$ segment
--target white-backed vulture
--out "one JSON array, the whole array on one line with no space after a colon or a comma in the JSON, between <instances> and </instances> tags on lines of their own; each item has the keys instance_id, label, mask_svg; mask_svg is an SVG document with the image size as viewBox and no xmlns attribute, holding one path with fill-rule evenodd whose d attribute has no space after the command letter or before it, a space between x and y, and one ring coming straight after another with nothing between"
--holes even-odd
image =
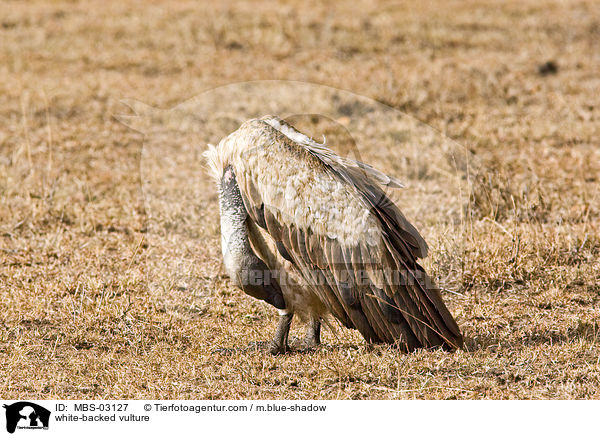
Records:
<instances>
[{"instance_id":1,"label":"white-backed vulture","mask_svg":"<svg viewBox=\"0 0 600 436\"><path fill-rule=\"evenodd\" d=\"M427 255L428 248L424 240L384 192L384 187L400 187L399 182L363 163L338 156L329 148L314 141L277 117L268 116L248 121L220 142L217 147L210 145L205 155L211 172L218 185L221 219L221 238L225 269L235 285L251 296L261 299L279 309L280 319L271 347L273 354L288 351L288 335L293 314L297 314L308 323L305 341L308 347L320 344L320 324L331 314L346 327L357 329L369 343L395 343L406 352L421 347L461 348L462 340L460 330L442 300L439 292L416 260Z\"/></svg>"}]
</instances>

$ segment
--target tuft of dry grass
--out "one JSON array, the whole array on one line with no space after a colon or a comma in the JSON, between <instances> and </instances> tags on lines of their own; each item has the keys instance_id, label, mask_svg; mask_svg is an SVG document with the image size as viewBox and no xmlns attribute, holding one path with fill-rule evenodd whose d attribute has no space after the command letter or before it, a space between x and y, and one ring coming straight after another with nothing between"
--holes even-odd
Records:
<instances>
[{"instance_id":1,"label":"tuft of dry grass","mask_svg":"<svg viewBox=\"0 0 600 436\"><path fill-rule=\"evenodd\" d=\"M0 2L0 155L0 398L390 399L600 398L600 266L599 191L600 7L595 1L428 2L365 2L358 5L309 3L292 0L273 7L270 2L206 4L181 0L148 4L108 0L99 7L76 1ZM198 162L202 150L197 129L146 136L116 121L121 98L133 98L166 110L215 86L256 79L291 79L333 86L364 95L410 114L466 147L474 162L466 220L451 227L451 202L437 202L446 188L426 163L388 147L361 146L363 158L409 183L398 199L432 245L426 268L450 291L443 294L466 336L466 349L455 353L422 350L406 355L384 346L367 346L356 332L338 328L324 332L324 346L312 353L273 357L257 351L242 351L226 356L213 351L271 337L276 313L232 287L221 270L215 193L207 180L189 192L187 206L156 220L144 191L153 180L144 173L143 151L162 142L181 152L182 161ZM348 139L339 127L302 118L295 121L346 151ZM154 174L167 192L181 188L181 178L171 177L167 165ZM540 75L539 67L552 60L557 72ZM338 108L342 121L356 109L342 104ZM436 205L427 216L418 205ZM206 131L217 132L226 127L209 124Z\"/></svg>"}]
</instances>

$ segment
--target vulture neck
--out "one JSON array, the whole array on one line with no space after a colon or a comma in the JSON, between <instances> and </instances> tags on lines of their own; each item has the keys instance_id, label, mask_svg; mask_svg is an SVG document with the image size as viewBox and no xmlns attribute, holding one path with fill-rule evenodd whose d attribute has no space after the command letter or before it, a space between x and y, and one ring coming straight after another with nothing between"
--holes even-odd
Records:
<instances>
[{"instance_id":1,"label":"vulture neck","mask_svg":"<svg viewBox=\"0 0 600 436\"><path fill-rule=\"evenodd\" d=\"M238 270L244 259L248 258L252 252L249 241L246 223L247 213L245 209L240 191L237 184L235 174L231 166L227 166L219 183L219 192L220 214L222 252L226 269L231 278L236 282Z\"/></svg>"}]
</instances>

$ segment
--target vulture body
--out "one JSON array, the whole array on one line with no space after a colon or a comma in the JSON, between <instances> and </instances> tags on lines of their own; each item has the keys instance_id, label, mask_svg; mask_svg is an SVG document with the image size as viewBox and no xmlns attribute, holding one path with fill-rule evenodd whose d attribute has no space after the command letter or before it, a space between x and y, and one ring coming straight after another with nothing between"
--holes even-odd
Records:
<instances>
[{"instance_id":1,"label":"vulture body","mask_svg":"<svg viewBox=\"0 0 600 436\"><path fill-rule=\"evenodd\" d=\"M416 260L427 255L427 244L384 192L384 187L401 187L396 180L363 163L338 156L331 149L314 141L277 117L269 116L247 121L237 130L222 140L217 147L210 145L205 155L211 172L218 185L221 220L221 240L225 269L235 285L251 296L264 300L279 310L280 320L270 349L274 353L286 353L289 329L294 313L307 322L306 345L310 347L320 343L320 324L331 315L347 327L357 329L369 343L394 343L405 351L440 346L448 350L462 347L462 338L459 328L443 302L438 291Z\"/></svg>"}]
</instances>

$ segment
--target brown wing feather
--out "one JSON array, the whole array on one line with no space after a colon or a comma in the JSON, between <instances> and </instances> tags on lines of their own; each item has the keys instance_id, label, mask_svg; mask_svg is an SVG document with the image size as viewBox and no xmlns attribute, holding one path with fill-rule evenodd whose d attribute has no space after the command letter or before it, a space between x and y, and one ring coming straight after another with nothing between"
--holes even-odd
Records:
<instances>
[{"instance_id":1,"label":"brown wing feather","mask_svg":"<svg viewBox=\"0 0 600 436\"><path fill-rule=\"evenodd\" d=\"M302 232L292 226L281 225L284 246L294 259L294 264L304 276L320 277L313 286L315 292L332 313L346 325L350 325L355 328L370 342L392 342L401 341L403 348L410 350L420 347L444 346L455 348L461 345L460 334L457 327L435 289L426 289L415 273L404 266L399 267L390 251L380 259L378 265L370 260L372 265L386 277L383 289L378 288L367 276L358 276L355 271L361 271L363 264L362 259L357 257L358 250L343 249L335 240L322 236L320 243L310 236L308 232ZM326 268L321 268L311 259L305 245L325 247ZM401 278L401 270L408 272ZM308 245L305 238L309 238Z\"/></svg>"}]
</instances>

